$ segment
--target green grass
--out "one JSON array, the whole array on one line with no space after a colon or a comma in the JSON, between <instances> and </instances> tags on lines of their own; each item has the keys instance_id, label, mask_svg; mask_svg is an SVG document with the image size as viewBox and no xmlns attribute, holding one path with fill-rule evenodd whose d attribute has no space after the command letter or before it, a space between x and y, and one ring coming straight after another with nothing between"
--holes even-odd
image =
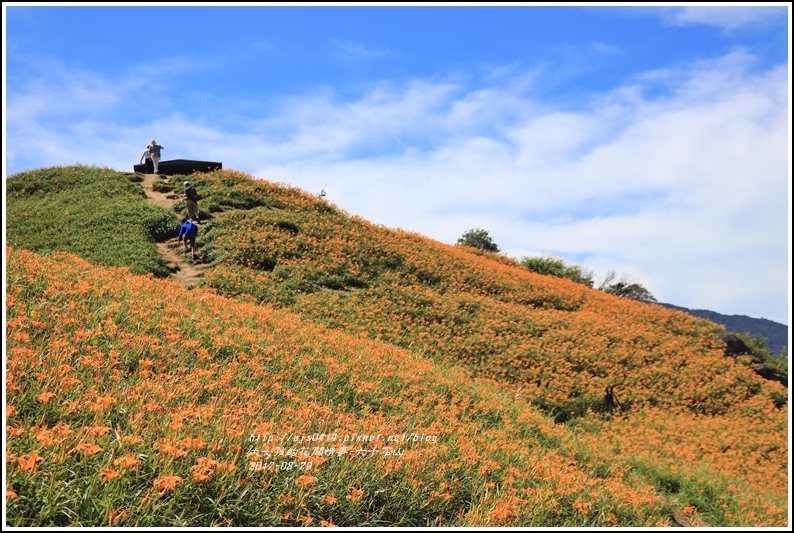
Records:
<instances>
[{"instance_id":1,"label":"green grass","mask_svg":"<svg viewBox=\"0 0 794 533\"><path fill-rule=\"evenodd\" d=\"M155 241L178 233L179 221L174 213L148 203L142 189L134 183L140 179L133 174L121 173L105 168L81 166L65 166L20 173L9 177L6 182L7 199L6 206L8 245L43 252L58 250L71 252L102 265L127 267L135 274L153 273L157 276L166 276L171 273L153 245Z\"/></svg>"}]
</instances>

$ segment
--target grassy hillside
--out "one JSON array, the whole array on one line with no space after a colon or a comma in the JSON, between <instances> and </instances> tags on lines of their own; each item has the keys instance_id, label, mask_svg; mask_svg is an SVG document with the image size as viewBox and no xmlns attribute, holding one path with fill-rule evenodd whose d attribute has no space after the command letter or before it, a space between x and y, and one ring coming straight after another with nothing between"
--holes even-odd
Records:
<instances>
[{"instance_id":1,"label":"grassy hillside","mask_svg":"<svg viewBox=\"0 0 794 533\"><path fill-rule=\"evenodd\" d=\"M205 290L188 291L174 283L133 276L126 270L98 268L73 256L58 254L46 257L8 249L8 342L8 523L15 526L158 525L390 525L582 525L607 524L640 525L665 521L665 512L642 479L628 476L616 465L604 463L599 471L573 462L564 444L566 433L524 403L485 380L472 379L456 369L435 365L412 352L319 327L291 313L225 299Z\"/></svg>"},{"instance_id":2,"label":"grassy hillside","mask_svg":"<svg viewBox=\"0 0 794 533\"><path fill-rule=\"evenodd\" d=\"M60 250L72 252L100 264L129 267L132 272L142 274L149 272L165 277L169 272L153 245L154 240L179 230L179 222L174 213L148 204L141 188L135 185L136 176L98 167L73 166L69 167L56 167L18 174L9 178L6 187L6 215L7 245L38 251Z\"/></svg>"},{"instance_id":3,"label":"grassy hillside","mask_svg":"<svg viewBox=\"0 0 794 533\"><path fill-rule=\"evenodd\" d=\"M725 358L718 335L723 329L683 313L614 297L565 280L533 274L511 260L371 224L299 190L229 170L190 177L200 192L204 223L197 243L214 265L205 278L205 288L186 292L170 282L134 276L129 270L88 269L79 258L58 254L46 258L11 249L17 282L7 281L16 314L9 313L9 347L16 349L9 393L12 460L10 514L21 524L67 523L98 524L125 510L123 525L298 524L328 520L338 524L439 525L638 525L670 523L674 505L712 525L782 525L787 520L788 390L753 374L746 358ZM243 472L246 466L266 459L245 456L251 434L401 435L413 433L437 436L400 455L314 462L312 471ZM49 203L61 193L36 192L45 170L9 178L9 244L27 248L11 221L30 211L26 203L11 203L12 194ZM58 498L79 488L96 492L97 508L58 513ZM115 458L136 453L136 475L77 481L108 469L120 472ZM624 411L600 413L605 386L615 385ZM39 366L49 354L63 354L63 366ZM83 457L79 443L95 443L104 451ZM125 264L124 255L105 259L84 256L105 265ZM45 503L53 512L37 523L33 511ZM126 442L125 424L140 448L114 448ZM183 479L170 491L163 483L169 474ZM94 175L85 181L102 189L106 175ZM47 449L59 431L69 444ZM31 472L51 464L53 479ZM63 249L44 239L36 250ZM64 478L60 491L43 486ZM70 399L55 405L48 392ZM206 502L225 501L219 512ZM205 443L194 451L188 437ZM92 426L112 428L93 436ZM178 189L183 177L173 177L171 187Z\"/></svg>"},{"instance_id":4,"label":"grassy hillside","mask_svg":"<svg viewBox=\"0 0 794 533\"><path fill-rule=\"evenodd\" d=\"M239 195L241 190L254 197L267 198L280 208L266 207L217 213L204 232L204 248L217 264L205 282L225 295L247 294L262 302L280 304L330 325L423 352L436 360L464 364L478 374L522 386L526 396L563 420L599 406L606 386L617 385L626 405L674 408L701 414L719 414L740 408L744 401L764 390L767 384L746 368L723 356L722 346L716 334L724 330L686 314L619 298L564 279L535 275L508 259L462 247L445 245L420 236L379 227L345 213L318 198L293 189L239 177L231 181L227 172L206 175L197 181L211 203L218 197Z\"/></svg>"}]
</instances>

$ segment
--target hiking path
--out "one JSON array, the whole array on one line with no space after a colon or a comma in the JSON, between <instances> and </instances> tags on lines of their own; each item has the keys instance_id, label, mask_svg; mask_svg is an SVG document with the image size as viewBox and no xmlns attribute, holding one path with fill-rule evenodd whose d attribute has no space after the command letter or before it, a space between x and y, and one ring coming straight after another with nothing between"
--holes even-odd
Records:
<instances>
[{"instance_id":1,"label":"hiking path","mask_svg":"<svg viewBox=\"0 0 794 533\"><path fill-rule=\"evenodd\" d=\"M194 286L202 277L209 265L191 259L189 252L185 250L183 244L177 242L177 238L174 236L166 240L155 243L156 248L173 273L168 277L186 286ZM139 182L150 203L170 210L179 198L175 193L155 190L154 183L165 181L161 175L153 174L142 174L143 181Z\"/></svg>"}]
</instances>

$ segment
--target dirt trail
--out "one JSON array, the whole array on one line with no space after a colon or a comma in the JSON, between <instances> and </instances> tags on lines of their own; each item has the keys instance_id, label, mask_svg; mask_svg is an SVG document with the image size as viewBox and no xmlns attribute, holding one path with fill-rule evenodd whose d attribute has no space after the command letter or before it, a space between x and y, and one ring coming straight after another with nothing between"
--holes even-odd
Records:
<instances>
[{"instance_id":1,"label":"dirt trail","mask_svg":"<svg viewBox=\"0 0 794 533\"><path fill-rule=\"evenodd\" d=\"M184 285L189 286L195 285L201 278L209 265L194 261L190 257L190 253L185 251L183 244L177 242L176 236L164 241L156 243L156 248L172 271L170 278ZM161 176L154 174L142 174L143 181L138 184L143 188L148 200L153 204L170 210L180 197L173 193L167 193L154 190L153 183L162 182Z\"/></svg>"}]
</instances>

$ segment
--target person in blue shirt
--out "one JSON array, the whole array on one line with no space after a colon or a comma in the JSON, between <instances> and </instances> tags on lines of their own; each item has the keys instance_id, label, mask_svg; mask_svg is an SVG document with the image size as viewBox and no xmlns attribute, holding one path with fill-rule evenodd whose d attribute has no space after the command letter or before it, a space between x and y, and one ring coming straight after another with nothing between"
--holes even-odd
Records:
<instances>
[{"instance_id":1,"label":"person in blue shirt","mask_svg":"<svg viewBox=\"0 0 794 533\"><path fill-rule=\"evenodd\" d=\"M182 242L184 237L184 244L186 252L190 250L192 254L192 259L197 261L196 247L195 242L198 231L198 227L190 218L186 217L184 219L178 235L178 242Z\"/></svg>"}]
</instances>

